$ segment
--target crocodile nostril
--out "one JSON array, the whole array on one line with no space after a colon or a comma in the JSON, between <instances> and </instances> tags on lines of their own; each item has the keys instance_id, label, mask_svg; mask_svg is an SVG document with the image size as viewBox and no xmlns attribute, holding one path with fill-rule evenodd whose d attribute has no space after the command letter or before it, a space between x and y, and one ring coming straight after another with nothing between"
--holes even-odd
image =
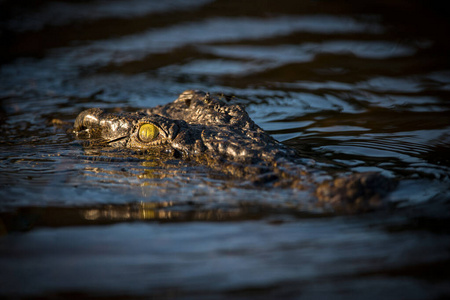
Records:
<instances>
[{"instance_id":1,"label":"crocodile nostril","mask_svg":"<svg viewBox=\"0 0 450 300\"><path fill-rule=\"evenodd\" d=\"M93 108L82 111L77 117L74 124L74 130L76 131L80 131L91 128L100 126L99 125L99 116L104 112L102 109L96 108Z\"/></svg>"}]
</instances>

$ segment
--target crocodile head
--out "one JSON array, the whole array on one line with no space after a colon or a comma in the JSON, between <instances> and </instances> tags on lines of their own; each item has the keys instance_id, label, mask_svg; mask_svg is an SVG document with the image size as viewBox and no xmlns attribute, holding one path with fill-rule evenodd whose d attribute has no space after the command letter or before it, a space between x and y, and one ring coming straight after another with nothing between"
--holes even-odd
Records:
<instances>
[{"instance_id":1,"label":"crocodile head","mask_svg":"<svg viewBox=\"0 0 450 300\"><path fill-rule=\"evenodd\" d=\"M275 140L252 121L242 106L228 103L226 97L220 96L215 96L199 91L188 90L184 92L172 103L132 113L110 113L98 108L89 109L80 113L75 122L74 131L78 137L114 147L148 151L158 151L170 153L177 157L204 159L218 163L235 162L247 164L269 166L276 161L289 160L295 160L296 152Z\"/></svg>"}]
</instances>

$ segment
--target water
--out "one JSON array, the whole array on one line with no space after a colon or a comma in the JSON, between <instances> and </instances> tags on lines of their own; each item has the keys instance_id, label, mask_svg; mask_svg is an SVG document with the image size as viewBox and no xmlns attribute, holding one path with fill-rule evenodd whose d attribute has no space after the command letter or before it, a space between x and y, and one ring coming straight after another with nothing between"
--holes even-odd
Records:
<instances>
[{"instance_id":1,"label":"water","mask_svg":"<svg viewBox=\"0 0 450 300\"><path fill-rule=\"evenodd\" d=\"M448 11L437 1L406 2L402 1L303 1L111 1L53 1L1 1L0 132L0 295L8 297L33 297L78 298L82 297L165 298L271 298L304 299L326 298L359 299L435 299L448 297L449 264L450 84L450 54ZM392 209L351 216L320 210L306 200L305 191L258 188L179 160L161 164L156 157L123 157L114 152L86 150L66 131L79 112L89 107L118 108L128 111L168 103L188 88L235 95L234 100L245 106L253 119L276 138L297 149L315 167L329 174L376 171L398 180L400 185L389 197Z\"/></svg>"}]
</instances>

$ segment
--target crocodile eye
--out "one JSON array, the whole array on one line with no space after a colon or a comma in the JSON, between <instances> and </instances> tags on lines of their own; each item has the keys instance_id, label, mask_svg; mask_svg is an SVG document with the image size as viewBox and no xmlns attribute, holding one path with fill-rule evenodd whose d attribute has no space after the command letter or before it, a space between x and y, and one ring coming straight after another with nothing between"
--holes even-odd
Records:
<instances>
[{"instance_id":1,"label":"crocodile eye","mask_svg":"<svg viewBox=\"0 0 450 300\"><path fill-rule=\"evenodd\" d=\"M140 126L138 134L139 140L146 143L152 141L158 137L159 131L157 127L153 124L147 123Z\"/></svg>"}]
</instances>

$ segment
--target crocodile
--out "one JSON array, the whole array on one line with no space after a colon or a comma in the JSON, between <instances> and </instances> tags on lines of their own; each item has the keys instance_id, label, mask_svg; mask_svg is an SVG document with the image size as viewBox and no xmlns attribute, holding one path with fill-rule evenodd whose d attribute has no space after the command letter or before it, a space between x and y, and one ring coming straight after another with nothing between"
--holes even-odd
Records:
<instances>
[{"instance_id":1,"label":"crocodile","mask_svg":"<svg viewBox=\"0 0 450 300\"><path fill-rule=\"evenodd\" d=\"M207 166L229 176L243 179L254 184L278 187L286 187L309 191L318 205L331 207L335 210L352 212L370 210L383 206L385 197L396 187L394 181L376 172L358 173L320 180L322 174L316 170L295 150L274 139L251 119L243 106L231 103L229 97L196 90L186 90L176 100L170 103L134 112L108 112L99 108L93 108L82 111L76 118L73 131L78 138L98 145L143 152L149 151L170 157L191 161Z\"/></svg>"}]
</instances>

